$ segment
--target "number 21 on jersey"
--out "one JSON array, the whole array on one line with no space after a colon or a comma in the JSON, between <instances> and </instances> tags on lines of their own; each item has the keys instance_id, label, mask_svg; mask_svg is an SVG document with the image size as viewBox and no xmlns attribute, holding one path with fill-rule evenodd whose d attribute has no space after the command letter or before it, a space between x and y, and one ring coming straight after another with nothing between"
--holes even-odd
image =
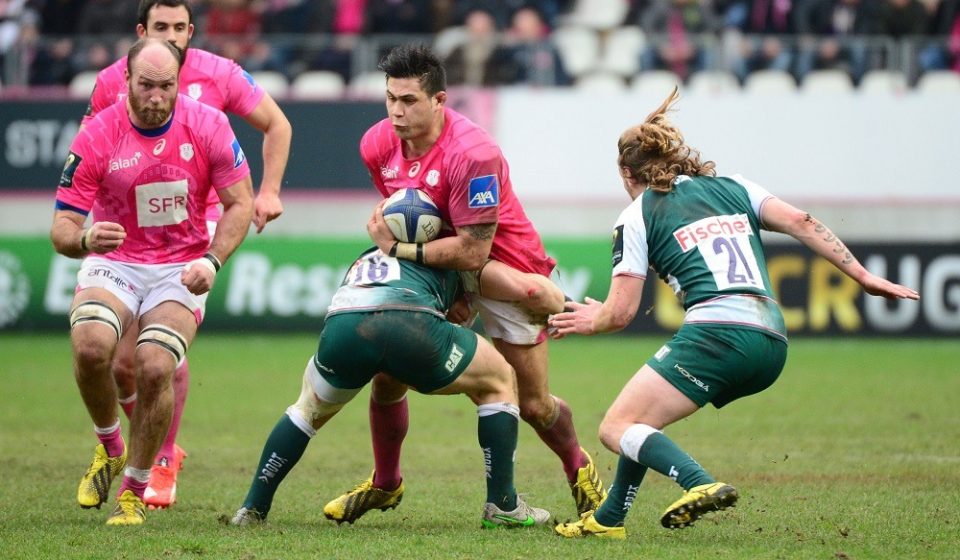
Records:
<instances>
[{"instance_id":1,"label":"number 21 on jersey","mask_svg":"<svg viewBox=\"0 0 960 560\"><path fill-rule=\"evenodd\" d=\"M714 216L697 221L674 232L674 236L684 252L694 249L698 250L715 280L718 289L751 287L761 289L765 288L760 269L750 243L750 236L754 235L747 216L742 214L736 215Z\"/></svg>"}]
</instances>

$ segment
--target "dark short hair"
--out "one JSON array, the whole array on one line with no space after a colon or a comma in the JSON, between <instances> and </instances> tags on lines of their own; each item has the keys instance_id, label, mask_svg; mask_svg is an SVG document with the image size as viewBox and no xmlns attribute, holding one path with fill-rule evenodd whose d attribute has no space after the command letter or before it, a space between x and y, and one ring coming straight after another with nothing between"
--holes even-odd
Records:
<instances>
[{"instance_id":1,"label":"dark short hair","mask_svg":"<svg viewBox=\"0 0 960 560\"><path fill-rule=\"evenodd\" d=\"M446 89L446 72L439 58L426 45L402 45L392 49L381 61L378 68L385 73L388 78L417 78L424 91L431 96Z\"/></svg>"},{"instance_id":2,"label":"dark short hair","mask_svg":"<svg viewBox=\"0 0 960 560\"><path fill-rule=\"evenodd\" d=\"M166 41L158 39L144 37L135 42L133 46L129 49L127 57L127 71L129 75L133 75L132 65L134 60L138 57L141 51L152 42L162 45L173 55L177 62L178 73L182 64L182 54L178 48Z\"/></svg>"},{"instance_id":3,"label":"dark short hair","mask_svg":"<svg viewBox=\"0 0 960 560\"><path fill-rule=\"evenodd\" d=\"M174 8L182 6L187 10L188 16L188 23L192 23L193 14L191 6L187 0L141 0L138 9L138 23L146 27L150 10L156 6L162 6Z\"/></svg>"}]
</instances>

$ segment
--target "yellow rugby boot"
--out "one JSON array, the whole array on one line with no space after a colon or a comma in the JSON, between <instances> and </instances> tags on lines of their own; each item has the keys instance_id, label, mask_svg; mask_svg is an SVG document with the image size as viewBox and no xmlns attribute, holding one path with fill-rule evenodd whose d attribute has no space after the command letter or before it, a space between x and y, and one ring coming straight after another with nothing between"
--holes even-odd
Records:
<instances>
[{"instance_id":1,"label":"yellow rugby boot","mask_svg":"<svg viewBox=\"0 0 960 560\"><path fill-rule=\"evenodd\" d=\"M374 487L373 483L374 473L370 477L349 491L326 504L323 509L325 517L340 524L345 521L351 524L373 508L383 511L396 508L402 500L404 489L403 482L394 490L385 490Z\"/></svg>"},{"instance_id":2,"label":"yellow rugby boot","mask_svg":"<svg viewBox=\"0 0 960 560\"><path fill-rule=\"evenodd\" d=\"M145 511L146 507L143 501L131 490L124 490L118 498L115 508L106 522L107 525L121 526L130 525L142 525L145 521Z\"/></svg>"},{"instance_id":3,"label":"yellow rugby boot","mask_svg":"<svg viewBox=\"0 0 960 560\"><path fill-rule=\"evenodd\" d=\"M555 533L566 538L570 538L593 537L622 540L626 538L625 528L623 526L609 527L599 524L595 519L592 512L586 512L578 521L558 524L554 527Z\"/></svg>"},{"instance_id":4,"label":"yellow rugby boot","mask_svg":"<svg viewBox=\"0 0 960 560\"><path fill-rule=\"evenodd\" d=\"M109 457L103 444L97 444L93 461L80 482L77 495L79 505L83 508L99 508L108 499L110 487L114 478L120 476L125 466L127 455L126 447L120 457Z\"/></svg>"},{"instance_id":5,"label":"yellow rugby boot","mask_svg":"<svg viewBox=\"0 0 960 560\"><path fill-rule=\"evenodd\" d=\"M663 527L673 529L687 527L707 513L721 510L734 506L739 497L738 492L733 486L720 482L715 482L694 487L684 492L683 496L668 507L660 519Z\"/></svg>"},{"instance_id":6,"label":"yellow rugby boot","mask_svg":"<svg viewBox=\"0 0 960 560\"><path fill-rule=\"evenodd\" d=\"M586 450L581 447L581 450L587 459L587 464L578 470L576 480L569 483L572 494L575 500L578 514L579 515L596 510L605 498L607 494L600 479L592 458Z\"/></svg>"}]
</instances>

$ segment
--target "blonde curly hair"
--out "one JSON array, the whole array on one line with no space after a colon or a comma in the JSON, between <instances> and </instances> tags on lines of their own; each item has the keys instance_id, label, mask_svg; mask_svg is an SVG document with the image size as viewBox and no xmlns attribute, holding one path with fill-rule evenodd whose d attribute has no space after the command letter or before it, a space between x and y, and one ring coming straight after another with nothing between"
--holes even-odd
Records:
<instances>
[{"instance_id":1,"label":"blonde curly hair","mask_svg":"<svg viewBox=\"0 0 960 560\"><path fill-rule=\"evenodd\" d=\"M716 176L715 163L711 161L702 162L698 151L685 144L681 132L667 120L666 114L679 98L679 90L675 87L665 101L640 124L627 129L618 139L618 166L647 187L660 192L670 192L673 188L673 181L678 175L699 176Z\"/></svg>"}]
</instances>

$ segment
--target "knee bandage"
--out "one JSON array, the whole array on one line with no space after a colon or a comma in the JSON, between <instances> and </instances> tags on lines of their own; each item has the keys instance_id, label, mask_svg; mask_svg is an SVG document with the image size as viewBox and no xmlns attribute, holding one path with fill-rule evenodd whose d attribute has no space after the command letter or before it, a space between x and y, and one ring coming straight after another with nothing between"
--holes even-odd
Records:
<instances>
[{"instance_id":1,"label":"knee bandage","mask_svg":"<svg viewBox=\"0 0 960 560\"><path fill-rule=\"evenodd\" d=\"M179 363L185 355L187 349L187 345L186 341L182 335L174 330L164 325L158 324L152 324L143 328L140 333L137 342L137 347L143 344L149 343L158 345L167 350L172 354L176 363Z\"/></svg>"},{"instance_id":2,"label":"knee bandage","mask_svg":"<svg viewBox=\"0 0 960 560\"><path fill-rule=\"evenodd\" d=\"M341 402L330 402L318 395L314 389L314 384L318 383L315 367L312 360L308 364L303 379L301 393L297 401L287 409L286 413L295 424L311 438L316 432L314 426L321 420L335 414L351 399L353 395L338 395L346 398ZM322 377L318 380L321 385L326 384ZM336 389L328 386L332 393L337 393ZM358 391L348 390L347 393L354 394ZM335 396L333 400L341 400Z\"/></svg>"},{"instance_id":3,"label":"knee bandage","mask_svg":"<svg viewBox=\"0 0 960 560\"><path fill-rule=\"evenodd\" d=\"M118 341L121 337L122 333L122 323L120 319L110 306L103 302L95 300L89 300L80 303L73 308L70 314L70 321L71 329L81 324L91 322L95 322L107 325L114 329Z\"/></svg>"}]
</instances>

